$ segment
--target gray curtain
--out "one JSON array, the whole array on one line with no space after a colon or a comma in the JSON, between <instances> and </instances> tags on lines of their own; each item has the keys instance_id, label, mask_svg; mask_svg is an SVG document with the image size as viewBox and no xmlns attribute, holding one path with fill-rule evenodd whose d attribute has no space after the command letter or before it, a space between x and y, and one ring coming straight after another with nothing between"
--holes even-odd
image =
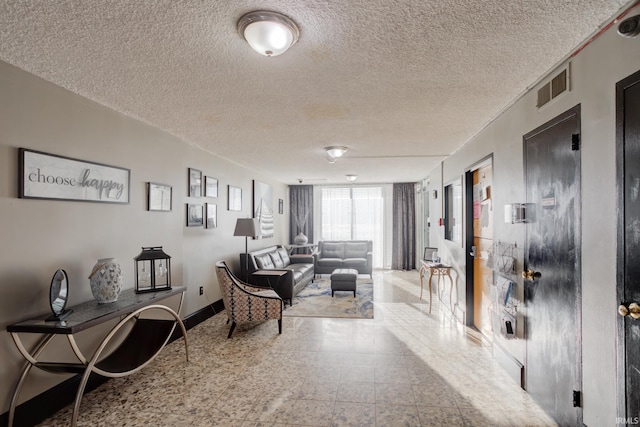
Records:
<instances>
[{"instance_id":1,"label":"gray curtain","mask_svg":"<svg viewBox=\"0 0 640 427\"><path fill-rule=\"evenodd\" d=\"M301 232L307 236L309 244L314 242L313 223L313 185L294 185L290 187L290 233L289 240L292 244L295 236Z\"/></svg>"},{"instance_id":2,"label":"gray curtain","mask_svg":"<svg viewBox=\"0 0 640 427\"><path fill-rule=\"evenodd\" d=\"M397 183L393 185L393 238L392 261L392 269L397 270L412 270L416 268L415 213L415 183Z\"/></svg>"}]
</instances>

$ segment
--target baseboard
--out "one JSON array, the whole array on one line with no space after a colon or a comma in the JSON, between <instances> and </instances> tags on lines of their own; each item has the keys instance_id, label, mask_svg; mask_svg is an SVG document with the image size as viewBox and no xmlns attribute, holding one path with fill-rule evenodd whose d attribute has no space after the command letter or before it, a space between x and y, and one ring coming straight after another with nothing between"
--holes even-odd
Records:
<instances>
[{"instance_id":1,"label":"baseboard","mask_svg":"<svg viewBox=\"0 0 640 427\"><path fill-rule=\"evenodd\" d=\"M524 366L499 344L498 340L494 339L493 342L493 356L508 374L521 388L525 389L524 374Z\"/></svg>"},{"instance_id":2,"label":"baseboard","mask_svg":"<svg viewBox=\"0 0 640 427\"><path fill-rule=\"evenodd\" d=\"M33 427L69 404L73 403L82 375L77 375L65 381L23 403L16 407L14 421L14 425L24 427ZM187 331L225 309L222 299L212 304L208 305L184 318L183 322ZM89 377L85 390L85 394L93 390L110 379L94 374ZM8 426L8 411L0 415L0 426ZM176 328L170 339L170 342L182 337L181 328Z\"/></svg>"}]
</instances>

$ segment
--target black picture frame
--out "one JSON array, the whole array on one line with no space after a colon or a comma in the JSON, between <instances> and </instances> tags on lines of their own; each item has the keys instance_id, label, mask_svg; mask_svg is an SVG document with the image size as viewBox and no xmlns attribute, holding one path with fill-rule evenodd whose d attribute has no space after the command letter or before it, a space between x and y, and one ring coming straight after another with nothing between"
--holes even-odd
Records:
<instances>
[{"instance_id":1,"label":"black picture frame","mask_svg":"<svg viewBox=\"0 0 640 427\"><path fill-rule=\"evenodd\" d=\"M18 197L28 199L38 199L123 204L130 204L130 169L27 149L20 147L18 151L19 159L19 182Z\"/></svg>"},{"instance_id":2,"label":"black picture frame","mask_svg":"<svg viewBox=\"0 0 640 427\"><path fill-rule=\"evenodd\" d=\"M189 197L202 197L202 171L194 168L188 168L189 178Z\"/></svg>"},{"instance_id":3,"label":"black picture frame","mask_svg":"<svg viewBox=\"0 0 640 427\"><path fill-rule=\"evenodd\" d=\"M216 198L218 197L218 181L216 178L209 176L205 176L205 197Z\"/></svg>"},{"instance_id":4,"label":"black picture frame","mask_svg":"<svg viewBox=\"0 0 640 427\"><path fill-rule=\"evenodd\" d=\"M190 204L186 204L186 211L187 227L202 227L204 223L203 214L203 204L194 204L188 203Z\"/></svg>"},{"instance_id":5,"label":"black picture frame","mask_svg":"<svg viewBox=\"0 0 640 427\"><path fill-rule=\"evenodd\" d=\"M147 211L153 211L168 212L172 210L172 186L165 184L151 182L147 182Z\"/></svg>"},{"instance_id":6,"label":"black picture frame","mask_svg":"<svg viewBox=\"0 0 640 427\"><path fill-rule=\"evenodd\" d=\"M206 219L205 224L205 228L210 229L217 228L217 205L210 203L206 203L205 208L206 213L205 215Z\"/></svg>"}]
</instances>

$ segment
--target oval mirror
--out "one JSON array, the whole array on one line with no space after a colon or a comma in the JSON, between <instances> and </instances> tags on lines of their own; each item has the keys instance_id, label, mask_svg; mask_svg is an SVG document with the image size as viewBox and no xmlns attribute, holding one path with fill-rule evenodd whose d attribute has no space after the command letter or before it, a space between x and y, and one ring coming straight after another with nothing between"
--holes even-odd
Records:
<instances>
[{"instance_id":1,"label":"oval mirror","mask_svg":"<svg viewBox=\"0 0 640 427\"><path fill-rule=\"evenodd\" d=\"M65 310L68 298L68 276L64 269L58 269L53 276L50 287L50 305L53 315L46 319L53 321L62 319L72 312L69 310Z\"/></svg>"}]
</instances>

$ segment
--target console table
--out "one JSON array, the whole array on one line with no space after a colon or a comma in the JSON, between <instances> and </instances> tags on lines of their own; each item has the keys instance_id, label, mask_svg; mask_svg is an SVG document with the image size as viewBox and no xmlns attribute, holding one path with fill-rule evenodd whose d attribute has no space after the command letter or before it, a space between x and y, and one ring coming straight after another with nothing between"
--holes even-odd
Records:
<instances>
[{"instance_id":1,"label":"console table","mask_svg":"<svg viewBox=\"0 0 640 427\"><path fill-rule=\"evenodd\" d=\"M451 266L440 263L435 263L430 261L422 260L421 263L421 267L419 271L421 288L420 293L420 299L422 299L423 285L423 277L425 272L429 271L428 283L430 296L429 307L429 313L431 313L432 303L432 277L435 275L437 279L438 292L440 293L440 279L441 277L448 277L450 284L450 307L452 300L451 294L453 285L453 281L450 274ZM444 284L444 278L443 279Z\"/></svg>"},{"instance_id":2,"label":"console table","mask_svg":"<svg viewBox=\"0 0 640 427\"><path fill-rule=\"evenodd\" d=\"M27 362L13 393L9 409L8 426L12 427L18 397L32 367L38 368L46 372L60 374L83 374L76 395L71 425L76 426L80 404L87 382L91 373L113 378L125 376L137 372L153 360L168 342L176 326L180 326L184 339L186 358L188 362L188 348L186 330L178 314L183 303L185 287L174 287L169 290L149 293L137 294L131 289L123 291L116 302L105 304L99 304L94 300L70 308L74 311L62 321L45 321L46 315L9 325L7 328L18 350ZM74 335L80 332L108 321L119 318L118 322L100 342L93 354L85 356L77 345ZM73 362L65 361L42 361L38 359L43 351L56 335L64 335L78 360ZM133 324L126 337L113 351L105 356L104 352L110 342L126 324ZM43 336L31 351L24 347L20 334L42 334ZM146 310L156 310L163 311L171 315L172 319L149 319L139 317ZM180 299L177 312L160 302L179 293Z\"/></svg>"}]
</instances>

